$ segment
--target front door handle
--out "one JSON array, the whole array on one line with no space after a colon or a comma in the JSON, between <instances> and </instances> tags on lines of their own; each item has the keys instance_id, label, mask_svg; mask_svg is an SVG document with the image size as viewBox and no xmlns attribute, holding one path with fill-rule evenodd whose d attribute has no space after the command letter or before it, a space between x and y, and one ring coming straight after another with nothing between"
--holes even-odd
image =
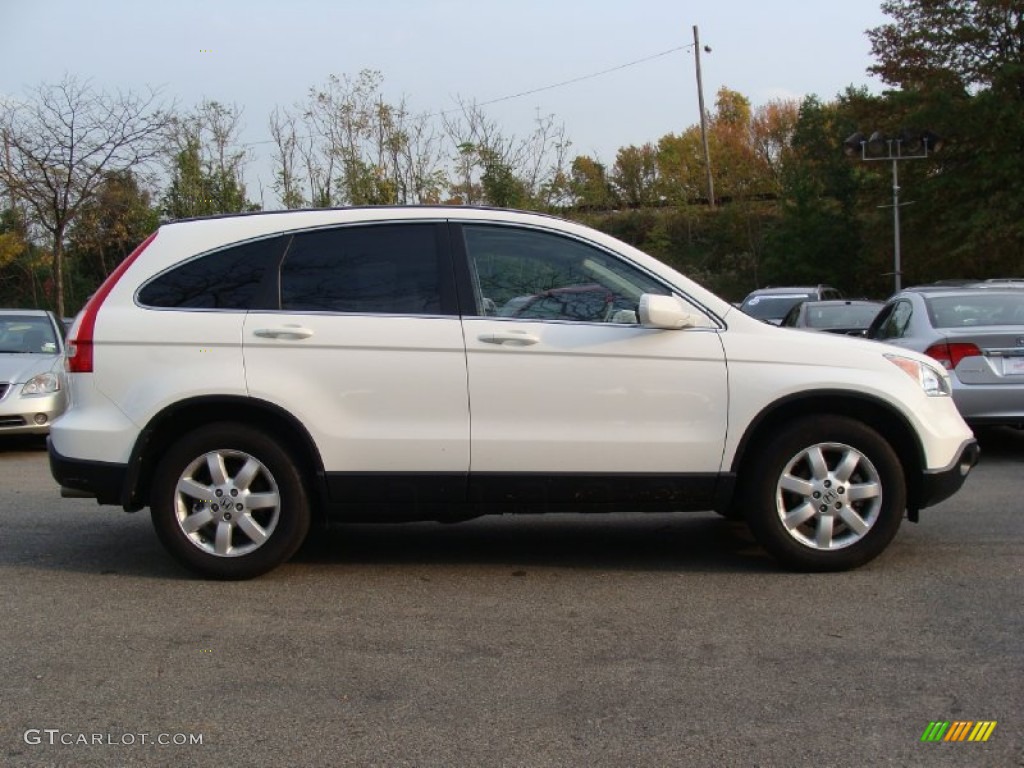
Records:
<instances>
[{"instance_id":1,"label":"front door handle","mask_svg":"<svg viewBox=\"0 0 1024 768\"><path fill-rule=\"evenodd\" d=\"M540 341L539 337L524 331L507 331L509 332L489 333L482 334L477 337L479 341L486 343L508 346L527 346L535 344Z\"/></svg>"},{"instance_id":2,"label":"front door handle","mask_svg":"<svg viewBox=\"0 0 1024 768\"><path fill-rule=\"evenodd\" d=\"M291 340L303 339L311 337L314 333L314 330L296 325L292 326L291 325L282 327L258 329L253 332L255 336L263 338L292 339Z\"/></svg>"}]
</instances>

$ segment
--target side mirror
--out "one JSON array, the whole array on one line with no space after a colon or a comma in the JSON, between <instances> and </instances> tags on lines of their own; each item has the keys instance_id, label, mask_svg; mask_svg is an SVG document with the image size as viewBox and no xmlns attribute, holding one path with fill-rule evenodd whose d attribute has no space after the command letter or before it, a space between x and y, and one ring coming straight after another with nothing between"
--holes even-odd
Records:
<instances>
[{"instance_id":1,"label":"side mirror","mask_svg":"<svg viewBox=\"0 0 1024 768\"><path fill-rule=\"evenodd\" d=\"M639 313L640 323L643 327L667 330L675 330L695 326L698 319L687 309L687 305L678 297L652 294L643 294L640 299L639 306Z\"/></svg>"}]
</instances>

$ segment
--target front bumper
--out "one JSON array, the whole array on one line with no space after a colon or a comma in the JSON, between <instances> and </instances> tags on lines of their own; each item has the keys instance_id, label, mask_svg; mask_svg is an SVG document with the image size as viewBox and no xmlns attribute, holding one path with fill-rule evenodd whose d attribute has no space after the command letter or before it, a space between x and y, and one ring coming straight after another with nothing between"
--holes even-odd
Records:
<instances>
[{"instance_id":1,"label":"front bumper","mask_svg":"<svg viewBox=\"0 0 1024 768\"><path fill-rule=\"evenodd\" d=\"M66 394L63 388L57 392L41 395L23 396L17 391L8 391L5 397L0 398L0 435L15 434L35 434L44 435L48 433L53 420L63 413L67 404ZM23 384L11 384L11 390L20 390Z\"/></svg>"},{"instance_id":2,"label":"front bumper","mask_svg":"<svg viewBox=\"0 0 1024 768\"><path fill-rule=\"evenodd\" d=\"M917 491L910 509L912 520L918 510L934 505L950 497L960 489L971 469L977 464L980 454L980 448L976 440L970 439L962 445L953 462L944 469L923 472L920 477Z\"/></svg>"}]
</instances>

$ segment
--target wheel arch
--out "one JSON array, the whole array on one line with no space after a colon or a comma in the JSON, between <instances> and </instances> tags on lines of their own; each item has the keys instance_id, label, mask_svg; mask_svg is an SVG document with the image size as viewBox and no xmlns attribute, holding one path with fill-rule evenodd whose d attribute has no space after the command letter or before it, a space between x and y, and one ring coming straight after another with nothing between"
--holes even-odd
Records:
<instances>
[{"instance_id":1,"label":"wheel arch","mask_svg":"<svg viewBox=\"0 0 1024 768\"><path fill-rule=\"evenodd\" d=\"M889 403L871 396L843 390L822 390L813 392L795 394L773 402L760 411L750 423L738 443L731 464L731 472L741 483L747 467L757 458L758 451L772 436L780 425L795 419L815 415L835 415L849 417L862 422L877 432L894 448L902 466L907 486L907 507L913 514L918 508L921 495L921 478L925 460L923 449L914 429L904 415Z\"/></svg>"},{"instance_id":2,"label":"wheel arch","mask_svg":"<svg viewBox=\"0 0 1024 768\"><path fill-rule=\"evenodd\" d=\"M122 504L126 510L135 511L148 505L154 472L161 456L181 436L202 425L214 422L234 421L263 429L273 438L286 444L307 483L315 517L321 516L326 508L325 474L321 456L308 430L290 413L268 401L240 396L201 396L172 404L155 415L140 433L128 464L128 472L122 496Z\"/></svg>"}]
</instances>

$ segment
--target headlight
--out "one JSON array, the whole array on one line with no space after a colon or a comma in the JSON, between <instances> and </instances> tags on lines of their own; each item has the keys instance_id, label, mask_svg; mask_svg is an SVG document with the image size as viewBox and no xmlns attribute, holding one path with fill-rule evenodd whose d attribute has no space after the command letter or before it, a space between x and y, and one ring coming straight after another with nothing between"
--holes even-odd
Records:
<instances>
[{"instance_id":1,"label":"headlight","mask_svg":"<svg viewBox=\"0 0 1024 768\"><path fill-rule=\"evenodd\" d=\"M34 376L25 383L21 391L22 396L42 395L49 394L59 391L61 387L60 377L56 373L49 372Z\"/></svg>"},{"instance_id":2,"label":"headlight","mask_svg":"<svg viewBox=\"0 0 1024 768\"><path fill-rule=\"evenodd\" d=\"M928 396L951 396L951 387L948 374L944 371L925 363L912 359L896 355L886 354L887 359L914 379Z\"/></svg>"}]
</instances>

